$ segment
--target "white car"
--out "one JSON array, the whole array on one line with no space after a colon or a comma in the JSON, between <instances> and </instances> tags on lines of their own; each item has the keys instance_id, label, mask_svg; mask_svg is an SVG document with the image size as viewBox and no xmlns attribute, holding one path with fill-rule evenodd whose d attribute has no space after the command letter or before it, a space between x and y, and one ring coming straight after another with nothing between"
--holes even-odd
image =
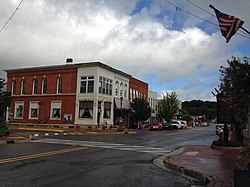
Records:
<instances>
[{"instance_id":1,"label":"white car","mask_svg":"<svg viewBox=\"0 0 250 187\"><path fill-rule=\"evenodd\" d=\"M169 124L169 128L172 129L181 129L182 128L182 124L181 121L177 120L171 120Z\"/></svg>"},{"instance_id":2,"label":"white car","mask_svg":"<svg viewBox=\"0 0 250 187\"><path fill-rule=\"evenodd\" d=\"M209 126L207 122L202 122L200 126L204 126L203 127Z\"/></svg>"},{"instance_id":3,"label":"white car","mask_svg":"<svg viewBox=\"0 0 250 187\"><path fill-rule=\"evenodd\" d=\"M183 120L180 120L181 124L181 128L184 129L188 128L187 127L187 122Z\"/></svg>"}]
</instances>

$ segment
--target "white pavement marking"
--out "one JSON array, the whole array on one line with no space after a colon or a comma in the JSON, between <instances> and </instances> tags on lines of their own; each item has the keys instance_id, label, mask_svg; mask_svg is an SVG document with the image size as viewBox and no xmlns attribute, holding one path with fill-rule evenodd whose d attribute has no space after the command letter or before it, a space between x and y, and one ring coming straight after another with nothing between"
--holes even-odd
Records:
<instances>
[{"instance_id":1,"label":"white pavement marking","mask_svg":"<svg viewBox=\"0 0 250 187\"><path fill-rule=\"evenodd\" d=\"M33 142L45 143L58 144L74 145L79 146L84 146L102 148L113 149L117 150L132 151L139 152L150 153L154 154L163 155L172 151L172 149L168 150L167 150L163 148L148 147L144 146L128 145L124 144L120 144L105 142L101 142L85 141L71 140L53 139L40 139L38 140L34 140Z\"/></svg>"}]
</instances>

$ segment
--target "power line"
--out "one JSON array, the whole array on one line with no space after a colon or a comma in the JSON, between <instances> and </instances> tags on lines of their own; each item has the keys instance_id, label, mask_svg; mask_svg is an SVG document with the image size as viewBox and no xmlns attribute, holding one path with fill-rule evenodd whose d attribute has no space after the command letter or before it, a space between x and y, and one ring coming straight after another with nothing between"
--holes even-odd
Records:
<instances>
[{"instance_id":1,"label":"power line","mask_svg":"<svg viewBox=\"0 0 250 187\"><path fill-rule=\"evenodd\" d=\"M195 6L202 10L210 15L214 17L217 17L215 15L202 8L189 0L186 0L186 1Z\"/></svg>"},{"instance_id":2,"label":"power line","mask_svg":"<svg viewBox=\"0 0 250 187\"><path fill-rule=\"evenodd\" d=\"M0 31L0 33L2 33L4 29L13 18L16 12L18 11L24 0L21 0L19 4L15 10L10 17L3 26Z\"/></svg>"},{"instance_id":3,"label":"power line","mask_svg":"<svg viewBox=\"0 0 250 187\"><path fill-rule=\"evenodd\" d=\"M177 6L168 0L166 0L167 2L171 4L171 5L175 7L176 10L178 10L178 9L182 11L195 17L209 23L214 25L217 26L219 25L217 24L216 24L205 19L192 13L185 10Z\"/></svg>"},{"instance_id":4,"label":"power line","mask_svg":"<svg viewBox=\"0 0 250 187\"><path fill-rule=\"evenodd\" d=\"M209 14L209 15L211 15L211 16L216 17L214 14L212 14L206 10L200 7L201 7L194 3L189 0L185 0L194 6L198 7L201 10ZM245 34L245 32L241 30L239 30L239 32L243 33L243 34L238 34L239 35L244 37L247 37L249 35L245 36L243 34ZM237 33L236 34L237 34Z\"/></svg>"},{"instance_id":5,"label":"power line","mask_svg":"<svg viewBox=\"0 0 250 187\"><path fill-rule=\"evenodd\" d=\"M192 13L181 8L176 5L168 0L166 0L168 3L175 7L176 11L179 9L180 10L195 17L204 21L211 24L216 26L219 27L219 25L210 21L207 20L203 18ZM199 7L200 9L208 13L207 11L201 8L197 5L193 3L188 0L186 0L195 6ZM250 37L247 36L242 34L236 33L238 35L244 37L248 39L250 39ZM217 17L215 16L211 14L213 17ZM240 30L241 32L245 34L244 32Z\"/></svg>"}]
</instances>

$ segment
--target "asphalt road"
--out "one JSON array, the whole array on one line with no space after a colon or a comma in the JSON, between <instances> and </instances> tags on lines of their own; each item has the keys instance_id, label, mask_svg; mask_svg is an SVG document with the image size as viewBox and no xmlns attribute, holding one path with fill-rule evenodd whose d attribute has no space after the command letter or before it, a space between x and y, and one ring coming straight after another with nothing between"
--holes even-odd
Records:
<instances>
[{"instance_id":1,"label":"asphalt road","mask_svg":"<svg viewBox=\"0 0 250 187\"><path fill-rule=\"evenodd\" d=\"M0 176L1 186L120 186L158 186L177 187L192 186L192 181L173 172L166 171L153 164L153 160L173 150L186 145L210 145L213 140L217 139L215 132L213 127L198 128L195 132L191 129L174 131L170 131L152 132L146 131L135 134L113 135L109 134L62 136L40 136L37 140L27 143L0 145Z\"/></svg>"}]
</instances>

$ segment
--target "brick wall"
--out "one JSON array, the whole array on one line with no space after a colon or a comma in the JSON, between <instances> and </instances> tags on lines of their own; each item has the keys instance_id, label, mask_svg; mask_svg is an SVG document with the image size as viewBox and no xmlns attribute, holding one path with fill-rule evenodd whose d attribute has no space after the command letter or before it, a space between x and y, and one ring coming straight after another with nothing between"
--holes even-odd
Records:
<instances>
[{"instance_id":1,"label":"brick wall","mask_svg":"<svg viewBox=\"0 0 250 187\"><path fill-rule=\"evenodd\" d=\"M67 67L58 69L53 69L53 65L51 69L45 69L32 71L30 67L28 72L26 69L22 69L11 72L12 71L7 72L7 79L8 77L7 86L7 90L11 92L12 79L16 81L16 94L11 96L12 100L11 107L11 112L14 116L15 105L16 101L20 101L24 102L23 117L22 119L13 119L11 123L32 123L63 124L68 124L69 122L63 120L64 114L72 114L72 124L75 119L75 107L76 95L77 73L77 69L72 67L71 69ZM60 119L51 119L51 101L61 101L61 114ZM29 103L33 101L39 102L39 119L29 119L30 105ZM34 77L38 79L38 92L36 95L32 95L33 81ZM62 93L57 95L57 81L58 77L62 78ZM47 79L47 90L46 94L42 94L42 81L43 77ZM26 79L26 90L24 95L21 95L21 83L22 79Z\"/></svg>"}]
</instances>

